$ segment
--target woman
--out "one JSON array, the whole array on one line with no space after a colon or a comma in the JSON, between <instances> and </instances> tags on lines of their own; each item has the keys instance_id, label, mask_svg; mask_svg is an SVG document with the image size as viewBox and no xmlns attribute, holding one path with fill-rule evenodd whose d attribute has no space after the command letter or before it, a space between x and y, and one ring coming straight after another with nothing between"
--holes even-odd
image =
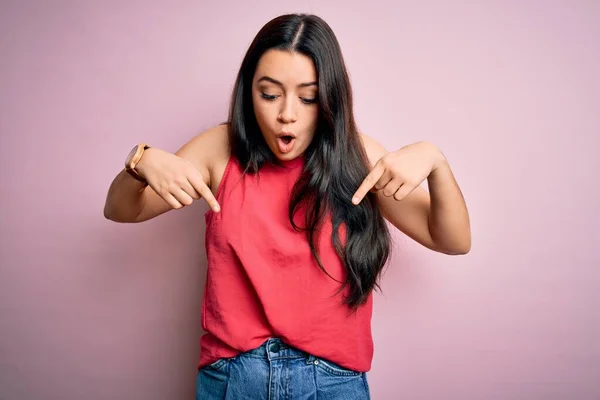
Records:
<instances>
[{"instance_id":1,"label":"woman","mask_svg":"<svg viewBox=\"0 0 600 400\"><path fill-rule=\"evenodd\" d=\"M211 207L206 216L207 279L202 309L203 334L197 380L197 399L276 399L283 398L366 399L370 396L365 372L370 370L373 353L371 330L372 295L389 254L390 239L386 221L429 249L449 254L465 254L470 248L469 219L464 200L442 153L432 143L417 142L390 153L368 136L358 132L353 117L351 88L337 38L324 20L312 15L284 15L270 21L257 35L244 58L233 91L228 122L196 136L174 154L141 144L135 147L109 189L104 215L117 222L140 222L188 205L203 197ZM427 178L429 193L419 186Z\"/></svg>"}]
</instances>

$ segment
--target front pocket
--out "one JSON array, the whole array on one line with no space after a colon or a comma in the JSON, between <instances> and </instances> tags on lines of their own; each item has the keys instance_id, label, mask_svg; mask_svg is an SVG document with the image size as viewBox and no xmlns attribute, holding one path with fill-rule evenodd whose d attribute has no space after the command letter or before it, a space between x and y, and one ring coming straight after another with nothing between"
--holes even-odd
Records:
<instances>
[{"instance_id":1,"label":"front pocket","mask_svg":"<svg viewBox=\"0 0 600 400\"><path fill-rule=\"evenodd\" d=\"M229 384L229 369L230 361L226 358L221 358L201 368L198 373L196 379L196 399L223 399L227 398L227 391Z\"/></svg>"},{"instance_id":2,"label":"front pocket","mask_svg":"<svg viewBox=\"0 0 600 400\"><path fill-rule=\"evenodd\" d=\"M217 370L220 370L224 368L227 363L228 363L229 359L225 358L221 358L212 363L205 366L205 368Z\"/></svg>"},{"instance_id":3,"label":"front pocket","mask_svg":"<svg viewBox=\"0 0 600 400\"><path fill-rule=\"evenodd\" d=\"M317 358L314 363L317 367L326 372L333 375L342 376L361 376L363 372L359 372L344 368L330 361L324 360L320 358Z\"/></svg>"}]
</instances>

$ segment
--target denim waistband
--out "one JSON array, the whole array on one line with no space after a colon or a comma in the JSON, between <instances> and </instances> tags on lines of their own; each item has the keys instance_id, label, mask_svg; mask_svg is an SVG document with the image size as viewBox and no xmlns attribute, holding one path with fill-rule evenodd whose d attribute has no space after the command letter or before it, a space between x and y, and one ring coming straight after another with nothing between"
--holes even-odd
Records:
<instances>
[{"instance_id":1,"label":"denim waistband","mask_svg":"<svg viewBox=\"0 0 600 400\"><path fill-rule=\"evenodd\" d=\"M314 356L301 350L295 348L284 342L279 338L269 338L260 346L254 349L245 352L239 355L266 359L271 360L289 358L302 358L306 359L308 365L314 362L315 358Z\"/></svg>"}]
</instances>

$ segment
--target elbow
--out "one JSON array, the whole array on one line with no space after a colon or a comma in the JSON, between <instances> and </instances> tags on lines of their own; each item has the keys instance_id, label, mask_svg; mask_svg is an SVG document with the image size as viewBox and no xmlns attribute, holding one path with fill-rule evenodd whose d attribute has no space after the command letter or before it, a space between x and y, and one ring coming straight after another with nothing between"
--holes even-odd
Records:
<instances>
[{"instance_id":1,"label":"elbow","mask_svg":"<svg viewBox=\"0 0 600 400\"><path fill-rule=\"evenodd\" d=\"M470 236L461 240L455 240L450 243L441 243L436 246L436 250L441 253L454 256L465 255L469 253L471 249L471 240Z\"/></svg>"},{"instance_id":2,"label":"elbow","mask_svg":"<svg viewBox=\"0 0 600 400\"><path fill-rule=\"evenodd\" d=\"M119 210L114 207L110 207L107 203L104 208L103 213L105 219L118 223L138 223L142 221L140 218L141 211L137 213L133 214L122 212L125 210Z\"/></svg>"},{"instance_id":3,"label":"elbow","mask_svg":"<svg viewBox=\"0 0 600 400\"><path fill-rule=\"evenodd\" d=\"M106 204L103 210L103 214L105 219L116 222L114 213L111 210L108 206L108 204Z\"/></svg>"},{"instance_id":4,"label":"elbow","mask_svg":"<svg viewBox=\"0 0 600 400\"><path fill-rule=\"evenodd\" d=\"M445 224L442 228L433 224L429 220L429 234L435 250L441 253L449 255L467 255L471 250L471 230L467 219L466 224L455 225L457 224Z\"/></svg>"},{"instance_id":5,"label":"elbow","mask_svg":"<svg viewBox=\"0 0 600 400\"><path fill-rule=\"evenodd\" d=\"M104 208L103 212L104 218L110 221L121 223L119 222L126 222L123 218L119 216L118 212L112 207L110 207L108 203L107 203Z\"/></svg>"},{"instance_id":6,"label":"elbow","mask_svg":"<svg viewBox=\"0 0 600 400\"><path fill-rule=\"evenodd\" d=\"M446 254L451 255L457 256L461 255L465 255L469 253L471 249L471 244L469 241L468 243L460 245L455 246L452 248L445 251Z\"/></svg>"}]
</instances>

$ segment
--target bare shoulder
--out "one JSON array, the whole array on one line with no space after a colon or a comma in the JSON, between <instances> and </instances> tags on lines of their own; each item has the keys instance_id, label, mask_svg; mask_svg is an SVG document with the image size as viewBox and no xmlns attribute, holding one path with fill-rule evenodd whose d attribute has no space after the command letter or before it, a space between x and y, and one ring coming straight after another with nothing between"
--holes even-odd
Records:
<instances>
[{"instance_id":1,"label":"bare shoulder","mask_svg":"<svg viewBox=\"0 0 600 400\"><path fill-rule=\"evenodd\" d=\"M362 133L359 133L359 136L362 142L367 156L370 162L371 166L373 166L378 162L380 158L387 154L388 152L381 144L371 137Z\"/></svg>"},{"instance_id":2,"label":"bare shoulder","mask_svg":"<svg viewBox=\"0 0 600 400\"><path fill-rule=\"evenodd\" d=\"M195 136L180 149L176 154L192 162L203 175L208 185L215 194L230 156L230 150L228 134L228 124L220 124L205 131Z\"/></svg>"}]
</instances>

